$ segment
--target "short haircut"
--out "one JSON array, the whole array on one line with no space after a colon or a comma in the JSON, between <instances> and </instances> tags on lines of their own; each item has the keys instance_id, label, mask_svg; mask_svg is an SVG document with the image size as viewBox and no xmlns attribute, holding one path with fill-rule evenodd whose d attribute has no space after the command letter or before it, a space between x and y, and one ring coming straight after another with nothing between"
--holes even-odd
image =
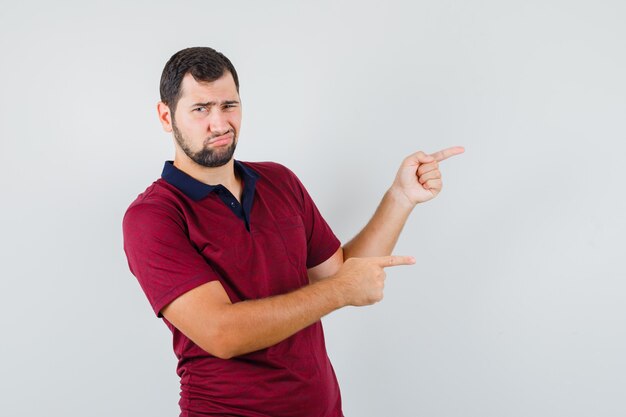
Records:
<instances>
[{"instance_id":1,"label":"short haircut","mask_svg":"<svg viewBox=\"0 0 626 417\"><path fill-rule=\"evenodd\" d=\"M239 82L236 70L230 60L221 53L209 47L191 47L179 51L172 56L168 61L163 70L160 83L160 91L161 101L168 106L173 114L181 95L181 85L184 77L188 72L193 76L196 81L212 82L223 76L227 71L230 72L233 78L238 92L239 92Z\"/></svg>"}]
</instances>

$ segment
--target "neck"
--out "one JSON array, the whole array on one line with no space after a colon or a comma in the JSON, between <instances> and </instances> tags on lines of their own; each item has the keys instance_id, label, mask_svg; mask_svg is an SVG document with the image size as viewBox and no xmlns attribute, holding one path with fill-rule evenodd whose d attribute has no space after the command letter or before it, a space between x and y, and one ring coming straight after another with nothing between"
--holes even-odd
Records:
<instances>
[{"instance_id":1,"label":"neck","mask_svg":"<svg viewBox=\"0 0 626 417\"><path fill-rule=\"evenodd\" d=\"M181 157L177 154L174 160L174 166L197 180L208 185L214 185L221 184L228 189L236 196L238 196L240 184L239 179L236 177L234 167L234 158L224 165L219 167L205 167L196 163L187 157Z\"/></svg>"}]
</instances>

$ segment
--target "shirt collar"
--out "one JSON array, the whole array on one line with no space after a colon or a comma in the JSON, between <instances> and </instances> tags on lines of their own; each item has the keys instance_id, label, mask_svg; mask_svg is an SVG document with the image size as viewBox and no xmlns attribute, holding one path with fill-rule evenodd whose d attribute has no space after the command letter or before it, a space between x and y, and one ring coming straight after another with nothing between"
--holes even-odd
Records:
<instances>
[{"instance_id":1,"label":"shirt collar","mask_svg":"<svg viewBox=\"0 0 626 417\"><path fill-rule=\"evenodd\" d=\"M216 188L218 184L214 185L205 184L195 179L173 165L173 161L166 161L161 176L165 181L179 189L190 198L195 201L199 201L207 196ZM245 189L252 191L259 176L255 171L238 160L234 160L234 167L236 171L244 179Z\"/></svg>"}]
</instances>

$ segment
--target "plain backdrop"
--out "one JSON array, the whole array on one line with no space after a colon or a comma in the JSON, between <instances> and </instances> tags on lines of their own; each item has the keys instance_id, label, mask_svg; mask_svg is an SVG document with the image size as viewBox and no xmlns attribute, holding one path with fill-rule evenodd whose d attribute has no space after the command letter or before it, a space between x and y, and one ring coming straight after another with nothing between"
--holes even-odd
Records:
<instances>
[{"instance_id":1,"label":"plain backdrop","mask_svg":"<svg viewBox=\"0 0 626 417\"><path fill-rule=\"evenodd\" d=\"M135 278L130 274L122 248L121 219L129 203L160 175L164 160L173 158L172 139L157 122L158 85L163 65L173 53L188 46L211 46L227 54L239 71L244 114L237 159L280 161L298 174L338 237L345 243L368 221L404 157L418 150L431 152L453 145L465 145L467 153L441 163L445 187L437 199L415 208L394 253L418 257L417 265L389 270L384 300L372 307L343 309L324 318L328 351L340 382L346 417L428 417L626 416L626 204L624 155L626 151L626 4L622 1L498 1L124 1L102 2L2 2L0 13L1 278L0 416L177 416L179 385L169 329L153 314Z\"/></svg>"}]
</instances>

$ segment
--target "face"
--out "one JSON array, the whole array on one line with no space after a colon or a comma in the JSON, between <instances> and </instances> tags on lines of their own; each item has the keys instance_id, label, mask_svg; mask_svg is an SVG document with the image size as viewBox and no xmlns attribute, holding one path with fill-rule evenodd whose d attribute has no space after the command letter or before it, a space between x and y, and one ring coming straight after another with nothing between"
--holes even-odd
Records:
<instances>
[{"instance_id":1,"label":"face","mask_svg":"<svg viewBox=\"0 0 626 417\"><path fill-rule=\"evenodd\" d=\"M163 123L166 130L171 129L178 146L185 155L199 165L207 167L219 167L229 162L232 158L236 147L241 120L241 107L239 95L231 74L227 71L222 77L212 82L197 82L190 73L184 77L181 86L181 97L178 102L174 113L171 117L171 123ZM164 118L159 109L162 123Z\"/></svg>"}]
</instances>

